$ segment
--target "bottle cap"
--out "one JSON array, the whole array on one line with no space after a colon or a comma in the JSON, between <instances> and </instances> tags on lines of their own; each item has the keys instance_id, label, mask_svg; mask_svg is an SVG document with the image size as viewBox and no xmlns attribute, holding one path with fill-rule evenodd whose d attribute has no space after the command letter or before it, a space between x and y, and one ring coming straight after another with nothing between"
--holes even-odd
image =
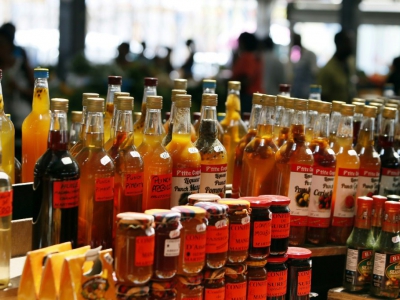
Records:
<instances>
[{"instance_id":1,"label":"bottle cap","mask_svg":"<svg viewBox=\"0 0 400 300\"><path fill-rule=\"evenodd\" d=\"M162 109L163 99L163 97L161 96L147 96L146 104L147 108L152 109Z\"/></svg>"},{"instance_id":2,"label":"bottle cap","mask_svg":"<svg viewBox=\"0 0 400 300\"><path fill-rule=\"evenodd\" d=\"M187 80L185 79L174 79L174 89L185 90L187 89Z\"/></svg>"},{"instance_id":3,"label":"bottle cap","mask_svg":"<svg viewBox=\"0 0 400 300\"><path fill-rule=\"evenodd\" d=\"M341 105L346 103L343 101L338 101L334 100L336 101L332 101L332 111L336 112L340 112L341 110Z\"/></svg>"},{"instance_id":4,"label":"bottle cap","mask_svg":"<svg viewBox=\"0 0 400 300\"><path fill-rule=\"evenodd\" d=\"M82 106L85 107L87 106L87 99L90 98L98 98L99 96L99 94L95 93L83 93L82 100Z\"/></svg>"},{"instance_id":5,"label":"bottle cap","mask_svg":"<svg viewBox=\"0 0 400 300\"><path fill-rule=\"evenodd\" d=\"M341 111L340 111L343 116L352 116L354 115L355 105L349 104L342 104L341 109Z\"/></svg>"},{"instance_id":6,"label":"bottle cap","mask_svg":"<svg viewBox=\"0 0 400 300\"><path fill-rule=\"evenodd\" d=\"M279 92L282 93L290 93L291 87L291 85L289 84L280 84L279 87Z\"/></svg>"},{"instance_id":7,"label":"bottle cap","mask_svg":"<svg viewBox=\"0 0 400 300\"><path fill-rule=\"evenodd\" d=\"M357 198L357 211L355 217L357 219L370 219L371 210L372 210L373 199L369 197L365 196L361 196Z\"/></svg>"},{"instance_id":8,"label":"bottle cap","mask_svg":"<svg viewBox=\"0 0 400 300\"><path fill-rule=\"evenodd\" d=\"M210 79L204 79L203 82L203 89L207 89L205 88L212 89L216 89L216 80Z\"/></svg>"},{"instance_id":9,"label":"bottle cap","mask_svg":"<svg viewBox=\"0 0 400 300\"><path fill-rule=\"evenodd\" d=\"M122 77L120 76L108 76L108 84L111 85L122 85Z\"/></svg>"},{"instance_id":10,"label":"bottle cap","mask_svg":"<svg viewBox=\"0 0 400 300\"><path fill-rule=\"evenodd\" d=\"M35 79L40 78L49 78L49 70L46 68L39 68L39 67L34 69L34 77Z\"/></svg>"},{"instance_id":11,"label":"bottle cap","mask_svg":"<svg viewBox=\"0 0 400 300\"><path fill-rule=\"evenodd\" d=\"M147 86L157 86L158 84L158 80L157 78L149 77L145 77L144 80L144 85Z\"/></svg>"},{"instance_id":12,"label":"bottle cap","mask_svg":"<svg viewBox=\"0 0 400 300\"><path fill-rule=\"evenodd\" d=\"M288 247L288 249L287 254L289 259L308 259L310 258L312 254L311 250L305 248L297 247Z\"/></svg>"},{"instance_id":13,"label":"bottle cap","mask_svg":"<svg viewBox=\"0 0 400 300\"><path fill-rule=\"evenodd\" d=\"M355 105L355 113L362 114L363 114L363 112L365 104L357 102L352 104Z\"/></svg>"},{"instance_id":14,"label":"bottle cap","mask_svg":"<svg viewBox=\"0 0 400 300\"><path fill-rule=\"evenodd\" d=\"M375 118L376 116L377 111L377 107L372 106L368 105L365 105L363 108L363 115L364 117Z\"/></svg>"},{"instance_id":15,"label":"bottle cap","mask_svg":"<svg viewBox=\"0 0 400 300\"><path fill-rule=\"evenodd\" d=\"M294 109L294 98L288 97L285 98L285 103L284 107L287 109Z\"/></svg>"},{"instance_id":16,"label":"bottle cap","mask_svg":"<svg viewBox=\"0 0 400 300\"><path fill-rule=\"evenodd\" d=\"M285 101L287 97L286 96L278 95L277 96L276 106L280 106L284 107L285 105Z\"/></svg>"},{"instance_id":17,"label":"bottle cap","mask_svg":"<svg viewBox=\"0 0 400 300\"><path fill-rule=\"evenodd\" d=\"M217 201L221 199L221 197L215 194L205 193L198 193L196 194L192 194L188 196L188 201L189 205L193 205L196 203L200 202L213 203L217 203Z\"/></svg>"},{"instance_id":18,"label":"bottle cap","mask_svg":"<svg viewBox=\"0 0 400 300\"><path fill-rule=\"evenodd\" d=\"M372 198L374 203L377 203L383 205L386 201L390 200L387 197L379 195L373 195Z\"/></svg>"},{"instance_id":19,"label":"bottle cap","mask_svg":"<svg viewBox=\"0 0 400 300\"><path fill-rule=\"evenodd\" d=\"M285 206L290 204L290 198L286 197L287 196L273 195L261 195L258 197L265 198L266 198L270 200L271 204L271 206Z\"/></svg>"},{"instance_id":20,"label":"bottle cap","mask_svg":"<svg viewBox=\"0 0 400 300\"><path fill-rule=\"evenodd\" d=\"M87 110L91 112L103 112L104 110L104 102L105 102L103 98L88 98L87 101Z\"/></svg>"},{"instance_id":21,"label":"bottle cap","mask_svg":"<svg viewBox=\"0 0 400 300\"><path fill-rule=\"evenodd\" d=\"M193 206L176 206L170 209L173 211L180 212L182 218L195 218L193 217L200 218L204 218L206 214L206 210L202 209L204 208Z\"/></svg>"},{"instance_id":22,"label":"bottle cap","mask_svg":"<svg viewBox=\"0 0 400 300\"><path fill-rule=\"evenodd\" d=\"M399 107L399 105L394 103L388 103L384 105L386 106L384 107L390 107L391 108L398 109Z\"/></svg>"},{"instance_id":23,"label":"bottle cap","mask_svg":"<svg viewBox=\"0 0 400 300\"><path fill-rule=\"evenodd\" d=\"M385 107L383 110L383 117L387 119L395 119L396 115L397 109L392 108L388 107Z\"/></svg>"},{"instance_id":24,"label":"bottle cap","mask_svg":"<svg viewBox=\"0 0 400 300\"><path fill-rule=\"evenodd\" d=\"M199 120L201 119L201 112L193 112L192 115L193 120L196 120L194 121Z\"/></svg>"},{"instance_id":25,"label":"bottle cap","mask_svg":"<svg viewBox=\"0 0 400 300\"><path fill-rule=\"evenodd\" d=\"M321 93L322 91L322 86L320 85L310 85L310 93Z\"/></svg>"},{"instance_id":26,"label":"bottle cap","mask_svg":"<svg viewBox=\"0 0 400 300\"><path fill-rule=\"evenodd\" d=\"M217 106L218 102L218 98L217 94L203 94L202 97L202 106Z\"/></svg>"},{"instance_id":27,"label":"bottle cap","mask_svg":"<svg viewBox=\"0 0 400 300\"><path fill-rule=\"evenodd\" d=\"M186 90L178 89L173 89L171 93L171 102L175 102L176 98L176 95L182 94L180 95L184 95L188 92Z\"/></svg>"},{"instance_id":28,"label":"bottle cap","mask_svg":"<svg viewBox=\"0 0 400 300\"><path fill-rule=\"evenodd\" d=\"M82 120L82 111L71 111L71 119L73 123L80 123Z\"/></svg>"},{"instance_id":29,"label":"bottle cap","mask_svg":"<svg viewBox=\"0 0 400 300\"><path fill-rule=\"evenodd\" d=\"M352 103L357 102L364 103L365 105L366 100L361 98L353 98L352 101Z\"/></svg>"},{"instance_id":30,"label":"bottle cap","mask_svg":"<svg viewBox=\"0 0 400 300\"><path fill-rule=\"evenodd\" d=\"M50 108L53 112L55 110L68 111L68 105L69 101L67 99L59 98L52 98L50 102Z\"/></svg>"},{"instance_id":31,"label":"bottle cap","mask_svg":"<svg viewBox=\"0 0 400 300\"><path fill-rule=\"evenodd\" d=\"M270 106L275 107L276 103L276 96L270 95L268 95L264 94L262 98L263 103L261 104L264 106Z\"/></svg>"},{"instance_id":32,"label":"bottle cap","mask_svg":"<svg viewBox=\"0 0 400 300\"><path fill-rule=\"evenodd\" d=\"M388 103L392 103L395 104L400 105L400 100L398 99L390 99L386 102Z\"/></svg>"},{"instance_id":33,"label":"bottle cap","mask_svg":"<svg viewBox=\"0 0 400 300\"><path fill-rule=\"evenodd\" d=\"M378 103L382 104L386 101L384 99L376 98L372 99L369 101L373 103Z\"/></svg>"},{"instance_id":34,"label":"bottle cap","mask_svg":"<svg viewBox=\"0 0 400 300\"><path fill-rule=\"evenodd\" d=\"M154 218L153 216L148 214L142 213L124 212L126 213L121 213L117 214L117 218L120 223L127 224L150 225L154 223Z\"/></svg>"},{"instance_id":35,"label":"bottle cap","mask_svg":"<svg viewBox=\"0 0 400 300\"><path fill-rule=\"evenodd\" d=\"M113 101L116 108L117 105L119 96L120 97L128 97L131 95L127 92L116 92L114 93L114 97Z\"/></svg>"},{"instance_id":36,"label":"bottle cap","mask_svg":"<svg viewBox=\"0 0 400 300\"><path fill-rule=\"evenodd\" d=\"M2 69L0 69L0 81L2 78Z\"/></svg>"},{"instance_id":37,"label":"bottle cap","mask_svg":"<svg viewBox=\"0 0 400 300\"><path fill-rule=\"evenodd\" d=\"M228 81L228 90L240 90L241 88L241 82L237 81Z\"/></svg>"},{"instance_id":38,"label":"bottle cap","mask_svg":"<svg viewBox=\"0 0 400 300\"><path fill-rule=\"evenodd\" d=\"M288 257L287 253L282 256L269 256L267 262L267 264L272 263L283 263L287 261Z\"/></svg>"},{"instance_id":39,"label":"bottle cap","mask_svg":"<svg viewBox=\"0 0 400 300\"><path fill-rule=\"evenodd\" d=\"M198 202L193 205L196 207L200 207L206 210L207 214L207 215L211 215L213 216L226 214L228 210L229 209L227 205L209 202Z\"/></svg>"},{"instance_id":40,"label":"bottle cap","mask_svg":"<svg viewBox=\"0 0 400 300\"><path fill-rule=\"evenodd\" d=\"M308 110L311 111L318 111L319 106L320 106L322 101L318 100L311 99L309 100L308 101Z\"/></svg>"},{"instance_id":41,"label":"bottle cap","mask_svg":"<svg viewBox=\"0 0 400 300\"><path fill-rule=\"evenodd\" d=\"M251 208L256 207L258 207L267 208L271 206L271 201L269 198L257 197L252 197L248 196L250 197L240 197L239 200L245 200L249 202Z\"/></svg>"},{"instance_id":42,"label":"bottle cap","mask_svg":"<svg viewBox=\"0 0 400 300\"><path fill-rule=\"evenodd\" d=\"M294 98L294 109L300 111L306 111L308 107L308 100L304 99L300 99L296 98L295 100Z\"/></svg>"},{"instance_id":43,"label":"bottle cap","mask_svg":"<svg viewBox=\"0 0 400 300\"><path fill-rule=\"evenodd\" d=\"M178 108L190 108L191 106L191 95L185 95L179 94L175 96L175 106Z\"/></svg>"},{"instance_id":44,"label":"bottle cap","mask_svg":"<svg viewBox=\"0 0 400 300\"><path fill-rule=\"evenodd\" d=\"M250 204L249 202L245 200L233 199L220 199L222 200L218 200L218 203L227 205L228 206L230 211L234 211L246 209L250 208Z\"/></svg>"},{"instance_id":45,"label":"bottle cap","mask_svg":"<svg viewBox=\"0 0 400 300\"><path fill-rule=\"evenodd\" d=\"M372 106L377 107L377 114L378 114L382 113L382 109L383 107L382 103L374 102L372 102L368 105Z\"/></svg>"},{"instance_id":46,"label":"bottle cap","mask_svg":"<svg viewBox=\"0 0 400 300\"><path fill-rule=\"evenodd\" d=\"M255 105L253 104L261 105L263 101L262 100L263 94L259 93L253 93L252 98L252 104Z\"/></svg>"},{"instance_id":47,"label":"bottle cap","mask_svg":"<svg viewBox=\"0 0 400 300\"><path fill-rule=\"evenodd\" d=\"M149 209L151 210L147 210L143 213L153 216L156 223L166 224L169 223L175 223L179 221L180 221L181 215L180 213L175 211L164 209Z\"/></svg>"},{"instance_id":48,"label":"bottle cap","mask_svg":"<svg viewBox=\"0 0 400 300\"><path fill-rule=\"evenodd\" d=\"M134 102L134 98L133 97L125 96L119 96L116 105L117 110L128 110L132 111L133 109Z\"/></svg>"},{"instance_id":49,"label":"bottle cap","mask_svg":"<svg viewBox=\"0 0 400 300\"><path fill-rule=\"evenodd\" d=\"M320 113L325 114L330 114L331 112L332 104L330 102L326 102L320 101L319 104L317 111Z\"/></svg>"},{"instance_id":50,"label":"bottle cap","mask_svg":"<svg viewBox=\"0 0 400 300\"><path fill-rule=\"evenodd\" d=\"M387 200L390 201L400 201L400 196L398 195L387 195Z\"/></svg>"}]
</instances>

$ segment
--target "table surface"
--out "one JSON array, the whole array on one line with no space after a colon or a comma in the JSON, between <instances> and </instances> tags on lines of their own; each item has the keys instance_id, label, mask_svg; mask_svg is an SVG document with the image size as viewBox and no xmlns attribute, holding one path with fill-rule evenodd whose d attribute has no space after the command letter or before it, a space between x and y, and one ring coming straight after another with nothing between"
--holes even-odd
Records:
<instances>
[{"instance_id":1,"label":"table surface","mask_svg":"<svg viewBox=\"0 0 400 300\"><path fill-rule=\"evenodd\" d=\"M377 298L372 296L368 294L351 293L344 291L344 287L338 287L340 288L335 288L328 291L328 300L356 300L375 299L383 299L381 298Z\"/></svg>"}]
</instances>

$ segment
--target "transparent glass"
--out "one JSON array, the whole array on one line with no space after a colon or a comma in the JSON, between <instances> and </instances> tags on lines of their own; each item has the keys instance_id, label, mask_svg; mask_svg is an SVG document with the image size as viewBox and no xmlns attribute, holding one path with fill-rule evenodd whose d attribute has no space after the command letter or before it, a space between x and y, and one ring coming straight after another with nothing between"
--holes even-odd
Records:
<instances>
[{"instance_id":1,"label":"transparent glass","mask_svg":"<svg viewBox=\"0 0 400 300\"><path fill-rule=\"evenodd\" d=\"M114 93L117 92L121 92L121 85L116 85L110 84L109 83L108 88L104 118L104 138L105 144L111 138L113 139L112 133L113 129L113 119L115 111L114 102Z\"/></svg>"},{"instance_id":2,"label":"transparent glass","mask_svg":"<svg viewBox=\"0 0 400 300\"><path fill-rule=\"evenodd\" d=\"M9 203L9 211L4 213L0 218L0 290L8 287L10 280L10 271L11 249L11 222L12 218L11 209L11 203ZM0 195L2 202L6 197L10 197L9 194L12 189L11 181L8 175L1 170L0 171ZM5 195L5 197L2 196Z\"/></svg>"},{"instance_id":3,"label":"transparent glass","mask_svg":"<svg viewBox=\"0 0 400 300\"><path fill-rule=\"evenodd\" d=\"M157 91L156 86L145 86L144 89L141 108L141 115L139 119L134 124L134 139L135 147L139 147L141 144L143 140L143 136L145 127L146 112L147 112L146 106L147 96L155 96L157 95ZM165 134L165 131L162 133Z\"/></svg>"}]
</instances>

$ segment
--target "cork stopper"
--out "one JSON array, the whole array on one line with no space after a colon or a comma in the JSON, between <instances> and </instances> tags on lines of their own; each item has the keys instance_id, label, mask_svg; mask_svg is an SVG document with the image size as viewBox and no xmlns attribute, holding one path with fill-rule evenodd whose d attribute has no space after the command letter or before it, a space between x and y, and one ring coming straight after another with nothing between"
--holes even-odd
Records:
<instances>
[{"instance_id":1,"label":"cork stopper","mask_svg":"<svg viewBox=\"0 0 400 300\"><path fill-rule=\"evenodd\" d=\"M363 115L364 117L375 118L377 113L377 107L366 105L365 105L363 109Z\"/></svg>"},{"instance_id":2,"label":"cork stopper","mask_svg":"<svg viewBox=\"0 0 400 300\"><path fill-rule=\"evenodd\" d=\"M68 105L69 101L67 99L59 98L52 98L50 102L50 107L53 112L55 110L68 111Z\"/></svg>"},{"instance_id":3,"label":"cork stopper","mask_svg":"<svg viewBox=\"0 0 400 300\"><path fill-rule=\"evenodd\" d=\"M262 98L262 99L264 103L261 105L266 106L270 106L275 107L276 103L276 97L277 96L269 95L264 94Z\"/></svg>"},{"instance_id":4,"label":"cork stopper","mask_svg":"<svg viewBox=\"0 0 400 300\"><path fill-rule=\"evenodd\" d=\"M203 94L202 97L202 106L217 106L218 102L218 98L217 94Z\"/></svg>"},{"instance_id":5,"label":"cork stopper","mask_svg":"<svg viewBox=\"0 0 400 300\"><path fill-rule=\"evenodd\" d=\"M82 106L85 107L87 106L87 99L90 98L98 98L99 96L99 94L95 93L83 93L82 100Z\"/></svg>"},{"instance_id":6,"label":"cork stopper","mask_svg":"<svg viewBox=\"0 0 400 300\"><path fill-rule=\"evenodd\" d=\"M187 80L185 79L175 79L174 82L174 89L185 90L187 89Z\"/></svg>"},{"instance_id":7,"label":"cork stopper","mask_svg":"<svg viewBox=\"0 0 400 300\"><path fill-rule=\"evenodd\" d=\"M355 113L362 114L363 114L363 112L365 104L357 102L352 104L355 105Z\"/></svg>"},{"instance_id":8,"label":"cork stopper","mask_svg":"<svg viewBox=\"0 0 400 300\"><path fill-rule=\"evenodd\" d=\"M294 109L300 111L306 111L308 107L308 100L304 99L300 99L296 98L294 101Z\"/></svg>"},{"instance_id":9,"label":"cork stopper","mask_svg":"<svg viewBox=\"0 0 400 300\"><path fill-rule=\"evenodd\" d=\"M74 123L80 123L82 120L82 111L71 111L71 121Z\"/></svg>"},{"instance_id":10,"label":"cork stopper","mask_svg":"<svg viewBox=\"0 0 400 300\"><path fill-rule=\"evenodd\" d=\"M387 107L386 106L383 110L383 117L387 119L395 119L397 110L393 108Z\"/></svg>"},{"instance_id":11,"label":"cork stopper","mask_svg":"<svg viewBox=\"0 0 400 300\"><path fill-rule=\"evenodd\" d=\"M191 106L191 95L185 95L179 94L175 96L175 106L178 108L190 108Z\"/></svg>"},{"instance_id":12,"label":"cork stopper","mask_svg":"<svg viewBox=\"0 0 400 300\"><path fill-rule=\"evenodd\" d=\"M87 101L87 108L88 112L103 112L104 110L104 98L88 98Z\"/></svg>"},{"instance_id":13,"label":"cork stopper","mask_svg":"<svg viewBox=\"0 0 400 300\"><path fill-rule=\"evenodd\" d=\"M288 97L285 98L285 103L284 107L287 109L294 109L294 98Z\"/></svg>"},{"instance_id":14,"label":"cork stopper","mask_svg":"<svg viewBox=\"0 0 400 300\"><path fill-rule=\"evenodd\" d=\"M116 105L117 110L133 110L134 99L133 97L125 96L119 96Z\"/></svg>"},{"instance_id":15,"label":"cork stopper","mask_svg":"<svg viewBox=\"0 0 400 300\"><path fill-rule=\"evenodd\" d=\"M287 97L286 96L278 95L277 97L276 106L280 106L284 107L285 105L285 101Z\"/></svg>"},{"instance_id":16,"label":"cork stopper","mask_svg":"<svg viewBox=\"0 0 400 300\"><path fill-rule=\"evenodd\" d=\"M158 84L158 80L157 78L149 77L145 77L144 80L144 85L147 86L157 86Z\"/></svg>"},{"instance_id":17,"label":"cork stopper","mask_svg":"<svg viewBox=\"0 0 400 300\"><path fill-rule=\"evenodd\" d=\"M330 102L327 102L319 101L319 105L317 109L318 113L326 114L330 114L331 113L331 109L332 105Z\"/></svg>"},{"instance_id":18,"label":"cork stopper","mask_svg":"<svg viewBox=\"0 0 400 300\"><path fill-rule=\"evenodd\" d=\"M349 104L342 104L341 109L341 114L344 116L353 116L354 114L355 109L355 105Z\"/></svg>"},{"instance_id":19,"label":"cork stopper","mask_svg":"<svg viewBox=\"0 0 400 300\"><path fill-rule=\"evenodd\" d=\"M187 91L183 89L173 89L172 91L171 98L171 102L175 102L176 98L176 95L182 94L183 95L187 93Z\"/></svg>"},{"instance_id":20,"label":"cork stopper","mask_svg":"<svg viewBox=\"0 0 400 300\"><path fill-rule=\"evenodd\" d=\"M122 85L122 77L120 76L108 76L108 84L111 85Z\"/></svg>"},{"instance_id":21,"label":"cork stopper","mask_svg":"<svg viewBox=\"0 0 400 300\"><path fill-rule=\"evenodd\" d=\"M309 100L308 101L308 110L311 111L318 111L319 106L320 106L322 101L318 100L311 99Z\"/></svg>"},{"instance_id":22,"label":"cork stopper","mask_svg":"<svg viewBox=\"0 0 400 300\"><path fill-rule=\"evenodd\" d=\"M341 105L346 103L343 101L338 101L334 100L336 101L332 101L332 111L336 112L340 112L341 110Z\"/></svg>"},{"instance_id":23,"label":"cork stopper","mask_svg":"<svg viewBox=\"0 0 400 300\"><path fill-rule=\"evenodd\" d=\"M148 109L162 109L163 97L161 96L148 96L146 105Z\"/></svg>"},{"instance_id":24,"label":"cork stopper","mask_svg":"<svg viewBox=\"0 0 400 300\"><path fill-rule=\"evenodd\" d=\"M261 105L263 101L262 100L263 94L259 93L253 93L252 99L252 103L253 105L256 104Z\"/></svg>"},{"instance_id":25,"label":"cork stopper","mask_svg":"<svg viewBox=\"0 0 400 300\"><path fill-rule=\"evenodd\" d=\"M228 84L228 90L240 90L241 88L241 82L237 81L229 81Z\"/></svg>"}]
</instances>

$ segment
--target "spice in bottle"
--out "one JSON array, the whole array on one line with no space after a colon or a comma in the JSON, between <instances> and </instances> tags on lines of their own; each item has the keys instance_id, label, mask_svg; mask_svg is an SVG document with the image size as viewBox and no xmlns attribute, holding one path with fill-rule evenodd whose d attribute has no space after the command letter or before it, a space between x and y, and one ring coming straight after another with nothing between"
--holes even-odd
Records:
<instances>
[{"instance_id":1,"label":"spice in bottle","mask_svg":"<svg viewBox=\"0 0 400 300\"><path fill-rule=\"evenodd\" d=\"M230 264L226 265L225 274L225 300L247 300L247 278L246 274L247 266L245 263L239 263L237 264Z\"/></svg>"},{"instance_id":2,"label":"spice in bottle","mask_svg":"<svg viewBox=\"0 0 400 300\"><path fill-rule=\"evenodd\" d=\"M194 206L193 205L199 202L216 203L222 198L218 196L219 195L204 193L199 193L195 194L192 194L188 196L188 205Z\"/></svg>"},{"instance_id":3,"label":"spice in bottle","mask_svg":"<svg viewBox=\"0 0 400 300\"><path fill-rule=\"evenodd\" d=\"M247 300L251 300L266 299L267 297L267 272L265 268L267 261L265 260L246 260L247 270Z\"/></svg>"},{"instance_id":4,"label":"spice in bottle","mask_svg":"<svg viewBox=\"0 0 400 300\"><path fill-rule=\"evenodd\" d=\"M225 268L220 268L218 269L206 269L204 272L204 300L224 300L225 298Z\"/></svg>"},{"instance_id":5,"label":"spice in bottle","mask_svg":"<svg viewBox=\"0 0 400 300\"><path fill-rule=\"evenodd\" d=\"M282 256L277 256L269 257L266 268L267 268L267 300L284 300L287 292L287 280L288 272L287 261L288 257L286 254Z\"/></svg>"},{"instance_id":6,"label":"spice in bottle","mask_svg":"<svg viewBox=\"0 0 400 300\"><path fill-rule=\"evenodd\" d=\"M288 280L287 286L288 290L286 300L307 300L310 298L309 295L311 291L311 285L312 265L311 256L312 252L308 249L296 247L289 247L287 252L288 258Z\"/></svg>"},{"instance_id":7,"label":"spice in bottle","mask_svg":"<svg viewBox=\"0 0 400 300\"><path fill-rule=\"evenodd\" d=\"M371 197L373 200L371 218L371 231L373 232L373 236L375 241L377 240L380 233L381 232L382 224L384 220L385 213L384 212L384 205L386 201L392 201L388 197L377 195L375 195Z\"/></svg>"},{"instance_id":8,"label":"spice in bottle","mask_svg":"<svg viewBox=\"0 0 400 300\"><path fill-rule=\"evenodd\" d=\"M117 283L115 287L116 287L116 299L119 300L148 300L149 298L149 286L138 286L128 285Z\"/></svg>"},{"instance_id":9,"label":"spice in bottle","mask_svg":"<svg viewBox=\"0 0 400 300\"><path fill-rule=\"evenodd\" d=\"M228 263L240 263L245 261L248 256L250 236L250 215L251 211L249 202L245 200L233 200L223 199L218 201L218 203L227 205L229 208L228 214L229 222L229 233L228 256Z\"/></svg>"},{"instance_id":10,"label":"spice in bottle","mask_svg":"<svg viewBox=\"0 0 400 300\"><path fill-rule=\"evenodd\" d=\"M149 296L149 300L175 300L177 295L176 289L175 285L176 285L175 279L164 280L152 279L149 285L150 289Z\"/></svg>"},{"instance_id":11,"label":"spice in bottle","mask_svg":"<svg viewBox=\"0 0 400 300\"><path fill-rule=\"evenodd\" d=\"M201 284L202 282L203 276L201 273L193 276L187 276L179 275L175 276L176 287L177 295L176 300L183 300L187 299L194 300L203 300L203 292L204 288Z\"/></svg>"}]
</instances>

